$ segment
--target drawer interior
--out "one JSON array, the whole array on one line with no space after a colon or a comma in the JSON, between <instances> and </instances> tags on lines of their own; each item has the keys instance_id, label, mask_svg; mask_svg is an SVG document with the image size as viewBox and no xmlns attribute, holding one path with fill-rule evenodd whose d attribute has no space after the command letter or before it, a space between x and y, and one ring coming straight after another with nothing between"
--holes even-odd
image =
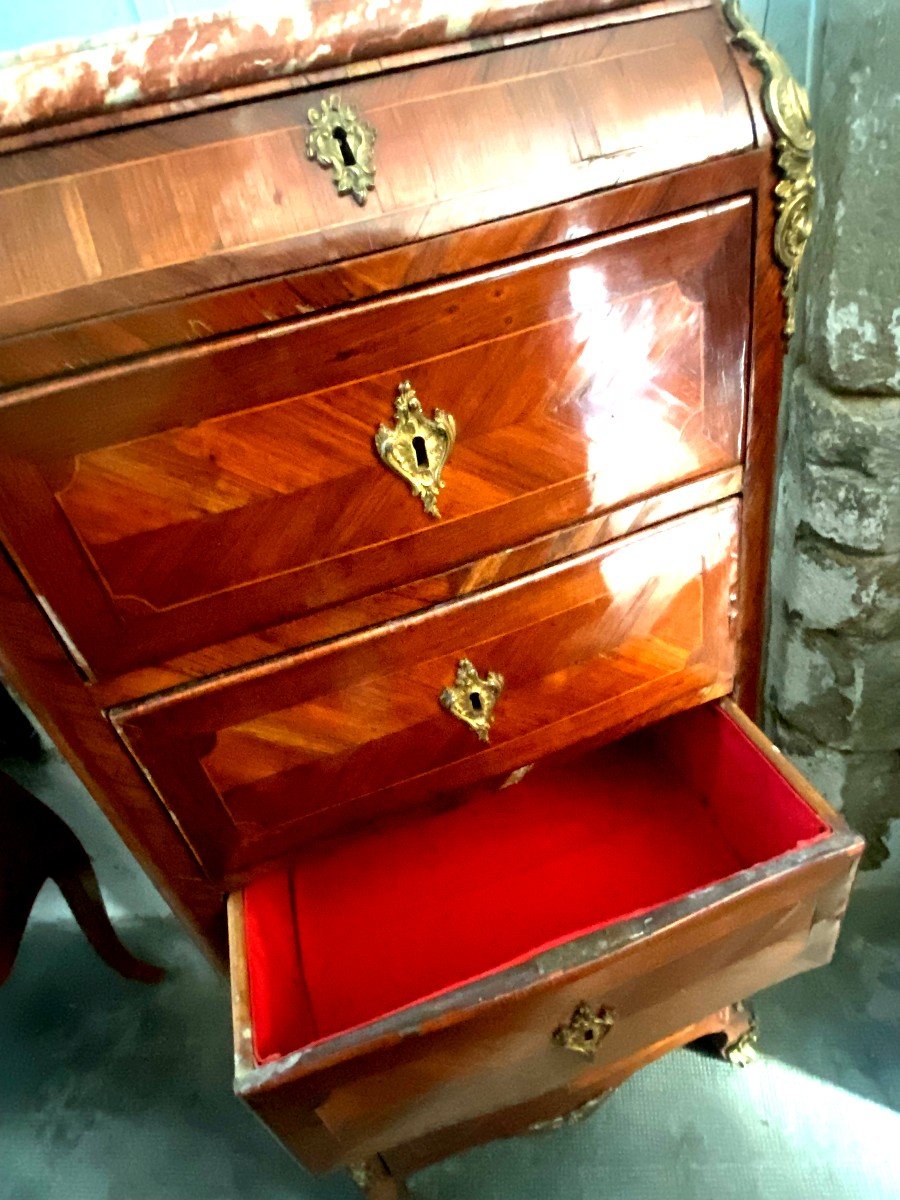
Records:
<instances>
[{"instance_id":1,"label":"drawer interior","mask_svg":"<svg viewBox=\"0 0 900 1200\"><path fill-rule=\"evenodd\" d=\"M554 945L657 906L827 836L832 830L719 705L708 705L677 716L612 745L556 763L538 764L514 786L481 786L448 804L415 810L310 846L288 866L252 882L244 892L245 935L254 1052L257 1062L269 1061L526 959Z\"/></svg>"}]
</instances>

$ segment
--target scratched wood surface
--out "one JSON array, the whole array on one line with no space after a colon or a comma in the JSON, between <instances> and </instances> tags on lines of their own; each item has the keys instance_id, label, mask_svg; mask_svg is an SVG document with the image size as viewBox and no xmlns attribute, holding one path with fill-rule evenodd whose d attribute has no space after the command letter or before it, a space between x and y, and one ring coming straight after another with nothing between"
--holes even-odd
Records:
<instances>
[{"instance_id":1,"label":"scratched wood surface","mask_svg":"<svg viewBox=\"0 0 900 1200\"><path fill-rule=\"evenodd\" d=\"M411 241L715 158L754 144L745 96L714 9L705 8L558 38L341 85L341 93L377 127L377 188L364 208L337 196L328 174L305 157L305 112L329 91L302 92L0 159L0 332L7 336L231 285L240 279L256 278ZM104 334L122 354L140 348L140 333L110 326ZM41 239L20 236L34 221Z\"/></svg>"},{"instance_id":2,"label":"scratched wood surface","mask_svg":"<svg viewBox=\"0 0 900 1200\"><path fill-rule=\"evenodd\" d=\"M211 877L231 879L307 840L395 807L514 768L570 743L649 718L647 713L728 692L734 668L728 604L734 579L739 506L733 499L484 593L400 622L115 712L114 720ZM483 674L498 671L506 680L488 744L441 707L438 698L464 656Z\"/></svg>"},{"instance_id":3,"label":"scratched wood surface","mask_svg":"<svg viewBox=\"0 0 900 1200\"><path fill-rule=\"evenodd\" d=\"M103 676L446 570L670 486L738 464L741 454L750 291L751 203L744 198L705 209L350 312L292 325L268 336L240 338L212 351L139 364L36 393L31 401L1 408L0 525L21 564L94 674ZM372 441L380 422L391 425L398 384L410 379L427 414L437 407L453 414L459 435L446 469L439 521L426 513L405 482L379 462Z\"/></svg>"}]
</instances>

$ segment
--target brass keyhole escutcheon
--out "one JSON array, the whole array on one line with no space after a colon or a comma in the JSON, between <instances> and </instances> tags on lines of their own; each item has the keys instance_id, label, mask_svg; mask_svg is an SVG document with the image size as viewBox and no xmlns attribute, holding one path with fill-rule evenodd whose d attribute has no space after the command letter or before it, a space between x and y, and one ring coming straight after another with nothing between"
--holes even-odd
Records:
<instances>
[{"instance_id":1,"label":"brass keyhole escutcheon","mask_svg":"<svg viewBox=\"0 0 900 1200\"><path fill-rule=\"evenodd\" d=\"M415 391L409 380L399 384L395 407L395 422L393 428L381 424L375 436L375 448L381 460L408 483L414 496L420 498L427 513L437 519L441 516L436 502L440 491L445 485L441 475L456 439L456 425L452 415L436 408L431 418L425 416Z\"/></svg>"},{"instance_id":2,"label":"brass keyhole escutcheon","mask_svg":"<svg viewBox=\"0 0 900 1200\"><path fill-rule=\"evenodd\" d=\"M470 660L464 658L459 661L454 685L444 689L439 696L440 704L455 717L473 729L481 741L488 742L495 706L504 686L504 677L496 672L489 672L486 678L481 678Z\"/></svg>"},{"instance_id":3,"label":"brass keyhole escutcheon","mask_svg":"<svg viewBox=\"0 0 900 1200\"><path fill-rule=\"evenodd\" d=\"M311 107L308 111L307 156L325 168L330 169L339 195L351 193L360 205L365 205L369 190L375 187L374 145L376 134L374 128L359 117L351 106L341 101L340 96L334 95L322 100L319 107Z\"/></svg>"},{"instance_id":4,"label":"brass keyhole escutcheon","mask_svg":"<svg viewBox=\"0 0 900 1200\"><path fill-rule=\"evenodd\" d=\"M590 1058L593 1058L600 1043L608 1034L614 1023L616 1016L614 1010L602 1007L595 1012L586 1001L581 1001L576 1007L569 1021L556 1028L551 1036L554 1044Z\"/></svg>"}]
</instances>

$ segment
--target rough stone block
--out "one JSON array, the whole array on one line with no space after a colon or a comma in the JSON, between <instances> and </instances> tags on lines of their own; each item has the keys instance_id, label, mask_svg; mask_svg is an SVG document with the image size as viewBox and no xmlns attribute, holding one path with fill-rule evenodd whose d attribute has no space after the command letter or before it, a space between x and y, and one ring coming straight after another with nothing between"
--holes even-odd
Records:
<instances>
[{"instance_id":1,"label":"rough stone block","mask_svg":"<svg viewBox=\"0 0 900 1200\"><path fill-rule=\"evenodd\" d=\"M895 228L900 186L900 30L896 0L830 0L821 47L821 81L813 100L817 132L818 222L807 256L799 351L803 361L793 371L786 408L786 434L779 486L772 575L773 611L767 682L775 739L869 842L868 863L876 866L885 856L889 823L900 816L900 394L900 241Z\"/></svg>"},{"instance_id":2,"label":"rough stone block","mask_svg":"<svg viewBox=\"0 0 900 1200\"><path fill-rule=\"evenodd\" d=\"M896 208L900 187L900 32L895 0L843 0L830 5L822 50L823 74L815 108L818 138L817 173L820 184L820 204L816 232L810 244L808 288L808 356L818 375L835 389L858 392L900 392L900 242L896 229Z\"/></svg>"},{"instance_id":3,"label":"rough stone block","mask_svg":"<svg viewBox=\"0 0 900 1200\"><path fill-rule=\"evenodd\" d=\"M828 657L810 639L800 623L783 618L773 629L772 648L768 681L773 705L777 712L802 733L824 744L840 745L850 729L851 704L845 693L846 681L839 680Z\"/></svg>"},{"instance_id":4,"label":"rough stone block","mask_svg":"<svg viewBox=\"0 0 900 1200\"><path fill-rule=\"evenodd\" d=\"M800 619L808 629L838 632L877 639L900 638L900 555L851 555L815 538L804 538L795 544L793 553L788 556L779 577L781 596L789 614Z\"/></svg>"},{"instance_id":5,"label":"rough stone block","mask_svg":"<svg viewBox=\"0 0 900 1200\"><path fill-rule=\"evenodd\" d=\"M793 370L788 401L790 411L796 416L797 436L803 445L803 457L820 464L846 468L896 485L900 474L900 398L891 396L851 397L834 392L817 381L805 366Z\"/></svg>"},{"instance_id":6,"label":"rough stone block","mask_svg":"<svg viewBox=\"0 0 900 1200\"><path fill-rule=\"evenodd\" d=\"M888 554L900 551L900 486L891 485L845 468L823 467L813 463L805 463L801 483L801 503L798 515L801 526L806 526L824 539L845 547L869 553Z\"/></svg>"},{"instance_id":7,"label":"rough stone block","mask_svg":"<svg viewBox=\"0 0 900 1200\"><path fill-rule=\"evenodd\" d=\"M787 430L779 490L779 517L776 533L776 552L783 560L793 555L795 541L804 529L839 548L870 554L892 554L900 550L900 399L856 400L837 395L815 381L805 368L794 370L787 406Z\"/></svg>"},{"instance_id":8,"label":"rough stone block","mask_svg":"<svg viewBox=\"0 0 900 1200\"><path fill-rule=\"evenodd\" d=\"M900 752L848 753L820 743L772 714L769 721L769 730L773 740L817 788L833 807L843 812L848 822L866 838L867 848L863 866L869 868L880 866L888 854L887 840L891 822L900 818Z\"/></svg>"},{"instance_id":9,"label":"rough stone block","mask_svg":"<svg viewBox=\"0 0 900 1200\"><path fill-rule=\"evenodd\" d=\"M900 748L900 641L865 642L846 636L837 636L805 628L801 622L788 619L775 630L769 677L770 693L774 708L793 728L822 744L841 750L894 751Z\"/></svg>"}]
</instances>

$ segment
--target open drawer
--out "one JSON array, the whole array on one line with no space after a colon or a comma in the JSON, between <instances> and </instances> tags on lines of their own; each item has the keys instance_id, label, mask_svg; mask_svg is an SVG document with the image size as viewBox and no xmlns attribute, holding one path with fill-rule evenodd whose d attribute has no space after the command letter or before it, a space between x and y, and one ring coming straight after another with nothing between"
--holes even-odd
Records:
<instances>
[{"instance_id":1,"label":"open drawer","mask_svg":"<svg viewBox=\"0 0 900 1200\"><path fill-rule=\"evenodd\" d=\"M255 881L230 901L238 1092L304 1162L320 1170L396 1148L441 1130L553 1092L580 1096L621 1077L624 1064L726 1005L830 958L862 843L738 709L729 701L688 711L607 747L539 763L531 771L459 794L454 802L406 812L311 845L288 865ZM578 1010L593 1018L579 1026Z\"/></svg>"}]
</instances>

